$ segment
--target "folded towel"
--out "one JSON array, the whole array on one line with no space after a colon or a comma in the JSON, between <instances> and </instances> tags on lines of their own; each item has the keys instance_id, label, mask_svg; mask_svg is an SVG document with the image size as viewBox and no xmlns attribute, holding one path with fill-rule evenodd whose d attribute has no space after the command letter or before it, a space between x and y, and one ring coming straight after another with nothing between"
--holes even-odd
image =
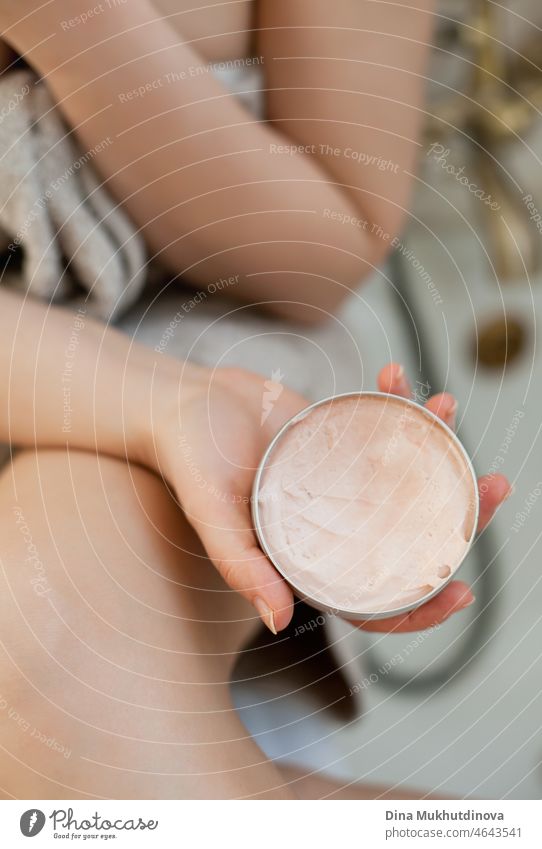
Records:
<instances>
[{"instance_id":1,"label":"folded towel","mask_svg":"<svg viewBox=\"0 0 542 849\"><path fill-rule=\"evenodd\" d=\"M74 135L63 122L45 86L28 70L17 70L0 77L0 250L4 250L9 261L2 264L1 281L37 297L53 301L63 300L75 290L74 282L85 292L85 306L88 311L106 320L114 319L137 299L145 283L146 262L142 237L110 196L94 172L92 161L98 152L114 141L107 137L90 150L81 150Z\"/></svg>"}]
</instances>

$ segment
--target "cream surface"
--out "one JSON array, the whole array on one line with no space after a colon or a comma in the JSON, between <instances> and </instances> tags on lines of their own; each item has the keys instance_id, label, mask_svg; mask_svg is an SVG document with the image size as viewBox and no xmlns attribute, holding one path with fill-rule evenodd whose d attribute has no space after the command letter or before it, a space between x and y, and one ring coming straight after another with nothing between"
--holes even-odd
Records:
<instances>
[{"instance_id":1,"label":"cream surface","mask_svg":"<svg viewBox=\"0 0 542 849\"><path fill-rule=\"evenodd\" d=\"M314 409L286 431L273 450L262 475L258 500L262 533L270 551L287 578L302 593L328 607L360 613L380 613L413 603L444 583L459 565L468 548L476 513L476 497L472 476L460 449L446 431L417 408L390 397L360 396L337 399Z\"/></svg>"}]
</instances>

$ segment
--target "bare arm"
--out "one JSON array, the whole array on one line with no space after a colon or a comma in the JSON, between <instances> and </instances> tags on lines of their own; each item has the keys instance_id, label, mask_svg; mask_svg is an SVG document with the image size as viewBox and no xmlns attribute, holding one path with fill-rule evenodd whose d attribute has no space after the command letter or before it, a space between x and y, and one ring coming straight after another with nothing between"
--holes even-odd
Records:
<instances>
[{"instance_id":1,"label":"bare arm","mask_svg":"<svg viewBox=\"0 0 542 849\"><path fill-rule=\"evenodd\" d=\"M195 43L183 43L168 21L160 18L148 0L124 4L67 30L65 21L88 9L87 0L58 0L11 27L6 35L43 75L86 150L94 148L106 138L112 139L93 160L143 232L151 249L162 256L171 269L196 284L226 274L240 274L240 284L231 292L244 300L288 300L274 309L295 317L315 319L332 310L390 248L378 228L393 236L401 221L408 194L408 175L416 145L423 66L430 29L430 12L417 12L409 0L390 8L387 3L353 1L262 2L260 45L268 86L271 123L257 122L212 76ZM345 148L392 162L393 171L359 163L348 155ZM281 60L277 57L309 54L335 57L339 60ZM320 153L323 142L342 149L337 156ZM399 66L395 71L364 63L365 59ZM318 307L316 314L302 304Z\"/></svg>"},{"instance_id":2,"label":"bare arm","mask_svg":"<svg viewBox=\"0 0 542 849\"><path fill-rule=\"evenodd\" d=\"M82 310L76 312L47 306L31 299L23 299L0 287L0 441L26 447L65 447L91 450L137 461L143 458L143 445L151 432L150 416L153 379L158 378L155 391L157 398L165 385L174 393L178 384L179 364L166 357L155 356L154 351L135 344L126 336L93 320ZM190 374L200 371L191 365L185 373L190 386Z\"/></svg>"},{"instance_id":3,"label":"bare arm","mask_svg":"<svg viewBox=\"0 0 542 849\"><path fill-rule=\"evenodd\" d=\"M317 156L330 181L336 181L362 218L369 222L377 257L385 253L391 239L400 230L408 209L412 172L415 166L423 117L424 75L432 29L433 0L295 0L260 0L259 51L265 56L268 87L268 114L275 127L299 144L315 143Z\"/></svg>"}]
</instances>

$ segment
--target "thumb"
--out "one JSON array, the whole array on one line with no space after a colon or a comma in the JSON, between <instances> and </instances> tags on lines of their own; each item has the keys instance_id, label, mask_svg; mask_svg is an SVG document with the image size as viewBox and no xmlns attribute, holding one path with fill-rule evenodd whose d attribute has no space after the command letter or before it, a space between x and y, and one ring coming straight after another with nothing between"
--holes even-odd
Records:
<instances>
[{"instance_id":1,"label":"thumb","mask_svg":"<svg viewBox=\"0 0 542 849\"><path fill-rule=\"evenodd\" d=\"M253 528L249 503L236 503L232 494L229 499L211 506L206 496L200 510L194 502L187 517L200 538L209 557L229 587L243 596L254 606L265 625L275 634L287 626L293 616L293 593L289 587L259 547Z\"/></svg>"}]
</instances>

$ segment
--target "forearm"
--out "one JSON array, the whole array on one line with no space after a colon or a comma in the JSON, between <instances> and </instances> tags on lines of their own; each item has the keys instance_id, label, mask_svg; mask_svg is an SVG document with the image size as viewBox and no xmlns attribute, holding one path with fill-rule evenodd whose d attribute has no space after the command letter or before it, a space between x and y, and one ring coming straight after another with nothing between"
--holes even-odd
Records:
<instances>
[{"instance_id":1,"label":"forearm","mask_svg":"<svg viewBox=\"0 0 542 849\"><path fill-rule=\"evenodd\" d=\"M148 455L146 449L151 439L152 417L155 406L166 384L172 395L177 391L182 364L134 343L126 336L91 319L83 310L73 311L47 307L28 298L24 299L0 289L0 335L2 342L0 357L0 440L27 447L66 447L90 450L139 461ZM184 380L188 387L198 368L185 365Z\"/></svg>"},{"instance_id":2,"label":"forearm","mask_svg":"<svg viewBox=\"0 0 542 849\"><path fill-rule=\"evenodd\" d=\"M315 143L325 167L345 189L354 204L381 232L382 251L400 229L406 216L424 116L423 102L434 17L434 0L334 0L260 0L258 50L265 58L269 76L267 106L270 119L299 144Z\"/></svg>"},{"instance_id":3,"label":"forearm","mask_svg":"<svg viewBox=\"0 0 542 849\"><path fill-rule=\"evenodd\" d=\"M230 294L249 300L288 299L314 303L327 311L373 266L375 242L370 226L345 226L327 215L328 209L354 220L363 216L343 187L326 169L326 163L310 153L279 154L276 149L292 141L277 129L256 120L214 78L192 45L182 44L166 21L158 20L150 3L127 4L65 32L61 15L69 19L78 13L79 2L72 6L58 2L41 22L37 16L9 33L21 50L35 44L26 56L45 77L70 124L75 127L85 149L95 151L93 161L146 236L149 247L164 258L172 269L198 284L223 275L239 275L239 283ZM54 37L44 40L46 32L54 32ZM104 138L113 140L101 148Z\"/></svg>"}]
</instances>

